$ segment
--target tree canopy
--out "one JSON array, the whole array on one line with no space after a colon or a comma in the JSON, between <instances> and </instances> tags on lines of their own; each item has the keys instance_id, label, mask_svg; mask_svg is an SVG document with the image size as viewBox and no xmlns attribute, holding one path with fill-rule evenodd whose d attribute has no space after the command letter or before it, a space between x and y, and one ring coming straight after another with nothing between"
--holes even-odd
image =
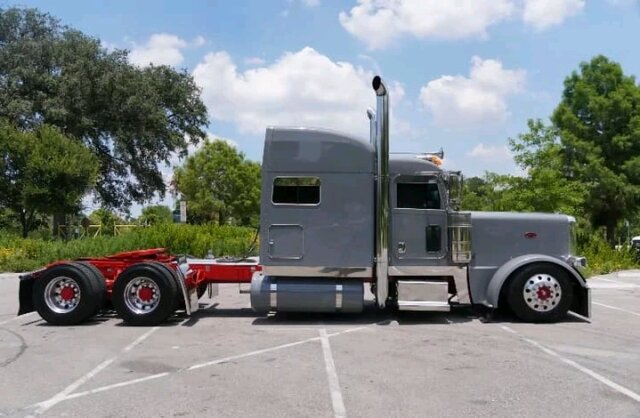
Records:
<instances>
[{"instance_id":1,"label":"tree canopy","mask_svg":"<svg viewBox=\"0 0 640 418\"><path fill-rule=\"evenodd\" d=\"M540 120L528 120L529 131L509 140L510 149L515 160L521 171L521 175L504 175L487 172L483 178L473 177L465 182L465 197L462 202L465 209L483 210L545 212L557 212L575 215L581 215L585 191L580 183L565 178L562 156L562 148L557 130L552 126L546 125Z\"/></svg>"},{"instance_id":2,"label":"tree canopy","mask_svg":"<svg viewBox=\"0 0 640 418\"><path fill-rule=\"evenodd\" d=\"M562 154L567 168L567 178L584 184L588 191L584 207L594 226L606 226L608 240L613 243L616 223L637 211L636 207L640 200L640 90L633 77L625 75L620 65L603 56L597 56L590 61L580 64L580 72L574 72L565 80L562 98L551 119L558 130L564 149Z\"/></svg>"},{"instance_id":3,"label":"tree canopy","mask_svg":"<svg viewBox=\"0 0 640 418\"><path fill-rule=\"evenodd\" d=\"M152 225L160 223L172 222L173 218L171 209L164 205L151 205L143 208L140 216L138 219L139 223L147 225Z\"/></svg>"},{"instance_id":4,"label":"tree canopy","mask_svg":"<svg viewBox=\"0 0 640 418\"><path fill-rule=\"evenodd\" d=\"M164 195L166 187L158 167L158 163L168 163L173 153L185 154L188 143L196 143L205 137L204 127L208 124L206 109L191 75L184 70L178 71L166 66L135 67L128 62L128 50L109 51L96 39L63 25L56 19L35 9L8 8L0 10L0 115L24 130L35 129L43 124L55 125L64 134L90 149L100 167L95 191L105 206L123 209L135 201L145 201L158 192Z\"/></svg>"},{"instance_id":5,"label":"tree canopy","mask_svg":"<svg viewBox=\"0 0 640 418\"><path fill-rule=\"evenodd\" d=\"M260 191L260 164L246 160L245 155L223 140L216 140L211 142L207 141L201 149L187 159L183 166L175 169L173 181L175 192L180 195L182 199L187 201L188 219L191 223L217 222L221 225L228 223L240 225L250 225L256 223L259 213Z\"/></svg>"},{"instance_id":6,"label":"tree canopy","mask_svg":"<svg viewBox=\"0 0 640 418\"><path fill-rule=\"evenodd\" d=\"M34 131L22 131L5 121L0 120L0 209L8 209L18 218L22 228L22 233L25 238L34 225L37 215L59 212L72 213L78 211L81 198L94 184L98 173L96 157L85 147L76 141L65 136L56 128L46 125L42 125Z\"/></svg>"}]
</instances>

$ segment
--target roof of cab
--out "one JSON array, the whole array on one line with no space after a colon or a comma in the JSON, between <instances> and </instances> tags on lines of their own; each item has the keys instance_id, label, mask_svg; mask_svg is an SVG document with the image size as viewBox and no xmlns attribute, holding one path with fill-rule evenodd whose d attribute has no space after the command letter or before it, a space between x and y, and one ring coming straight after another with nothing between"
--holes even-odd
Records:
<instances>
[{"instance_id":1,"label":"roof of cab","mask_svg":"<svg viewBox=\"0 0 640 418\"><path fill-rule=\"evenodd\" d=\"M263 159L263 171L272 172L332 172L355 173L373 173L375 152L374 148L368 141L339 132L324 129L296 127L267 127Z\"/></svg>"}]
</instances>

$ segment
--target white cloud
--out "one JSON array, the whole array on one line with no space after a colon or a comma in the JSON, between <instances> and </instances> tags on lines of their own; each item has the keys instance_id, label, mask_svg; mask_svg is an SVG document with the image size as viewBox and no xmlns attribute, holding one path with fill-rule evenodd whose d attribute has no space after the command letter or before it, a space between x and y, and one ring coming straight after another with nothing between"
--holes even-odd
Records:
<instances>
[{"instance_id":1,"label":"white cloud","mask_svg":"<svg viewBox=\"0 0 640 418\"><path fill-rule=\"evenodd\" d=\"M378 49L386 47L395 40L405 35L411 35L418 38L460 39L474 37L485 37L489 27L510 17L516 8L512 0L358 0L358 4L347 13L343 11L338 16L343 27L349 32L366 43L370 49Z\"/></svg>"},{"instance_id":2,"label":"white cloud","mask_svg":"<svg viewBox=\"0 0 640 418\"><path fill-rule=\"evenodd\" d=\"M266 62L265 60L259 57L249 57L244 60L245 64L249 66L260 66L265 64Z\"/></svg>"},{"instance_id":3,"label":"white cloud","mask_svg":"<svg viewBox=\"0 0 640 418\"><path fill-rule=\"evenodd\" d=\"M175 35L166 33L152 34L146 42L142 44L133 43L129 57L130 62L139 66L146 66L151 64L158 65L168 65L175 66L179 65L184 61L183 50L189 47L201 47L206 43L206 39L201 36L197 36L193 41L189 42Z\"/></svg>"},{"instance_id":4,"label":"white cloud","mask_svg":"<svg viewBox=\"0 0 640 418\"><path fill-rule=\"evenodd\" d=\"M305 6L310 7L315 7L320 5L320 0L301 0L301 1Z\"/></svg>"},{"instance_id":5,"label":"white cloud","mask_svg":"<svg viewBox=\"0 0 640 418\"><path fill-rule=\"evenodd\" d=\"M523 90L526 76L526 71L519 69L511 70L505 69L500 61L490 59L484 60L476 56L472 58L472 66L468 77L460 75L444 75L437 79L431 81L425 86L421 88L420 99L423 105L432 115L436 124L445 127L458 128L475 127L489 123L496 123L503 122L508 115L506 98Z\"/></svg>"},{"instance_id":6,"label":"white cloud","mask_svg":"<svg viewBox=\"0 0 640 418\"><path fill-rule=\"evenodd\" d=\"M486 145L483 143L478 143L469 153L468 151L467 156L475 158L483 162L490 163L503 163L506 161L511 161L512 155L508 147L504 145L500 146L496 145Z\"/></svg>"},{"instance_id":7,"label":"white cloud","mask_svg":"<svg viewBox=\"0 0 640 418\"><path fill-rule=\"evenodd\" d=\"M212 119L235 123L241 132L259 134L269 125L296 125L322 127L344 131L364 137L368 136L368 122L365 111L367 107L375 105L375 96L370 85L373 73L347 62L335 62L308 46L297 52L287 52L272 64L240 72L227 51L209 53L193 72L196 83L202 88L202 96ZM388 82L393 103L399 102L404 95L404 90L398 82Z\"/></svg>"},{"instance_id":8,"label":"white cloud","mask_svg":"<svg viewBox=\"0 0 640 418\"><path fill-rule=\"evenodd\" d=\"M568 18L582 11L585 6L585 0L525 0L523 15L522 17L524 22L538 30L543 30L549 27L560 24Z\"/></svg>"}]
</instances>

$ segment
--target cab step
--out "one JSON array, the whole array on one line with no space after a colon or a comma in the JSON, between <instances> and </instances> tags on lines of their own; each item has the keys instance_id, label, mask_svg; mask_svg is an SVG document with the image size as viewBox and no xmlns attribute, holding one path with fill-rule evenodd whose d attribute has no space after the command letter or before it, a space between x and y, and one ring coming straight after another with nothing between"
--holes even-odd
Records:
<instances>
[{"instance_id":1,"label":"cab step","mask_svg":"<svg viewBox=\"0 0 640 418\"><path fill-rule=\"evenodd\" d=\"M441 281L409 280L400 280L397 282L398 300L398 309L406 311L450 311L448 288L448 283Z\"/></svg>"}]
</instances>

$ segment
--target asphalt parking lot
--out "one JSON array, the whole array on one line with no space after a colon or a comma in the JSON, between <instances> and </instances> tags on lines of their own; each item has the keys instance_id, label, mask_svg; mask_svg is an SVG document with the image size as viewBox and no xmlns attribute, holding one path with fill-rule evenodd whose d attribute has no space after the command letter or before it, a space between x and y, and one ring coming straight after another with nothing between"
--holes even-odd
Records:
<instances>
[{"instance_id":1,"label":"asphalt parking lot","mask_svg":"<svg viewBox=\"0 0 640 418\"><path fill-rule=\"evenodd\" d=\"M495 316L490 322L468 310L446 313L385 313L370 307L365 314L353 316L279 315L270 318L255 315L250 309L248 294L239 294L237 285L221 286L218 298L201 300L204 309L190 318L178 317L165 326L149 328L125 327L117 317L104 316L82 326L64 327L48 326L35 313L17 318L17 275L0 274L0 416L186 416L190 415L275 417L280 416L398 416L582 416L640 417L640 271L627 271L592 279L593 318L591 323L570 317L562 323L538 325L519 323L508 316Z\"/></svg>"}]
</instances>

